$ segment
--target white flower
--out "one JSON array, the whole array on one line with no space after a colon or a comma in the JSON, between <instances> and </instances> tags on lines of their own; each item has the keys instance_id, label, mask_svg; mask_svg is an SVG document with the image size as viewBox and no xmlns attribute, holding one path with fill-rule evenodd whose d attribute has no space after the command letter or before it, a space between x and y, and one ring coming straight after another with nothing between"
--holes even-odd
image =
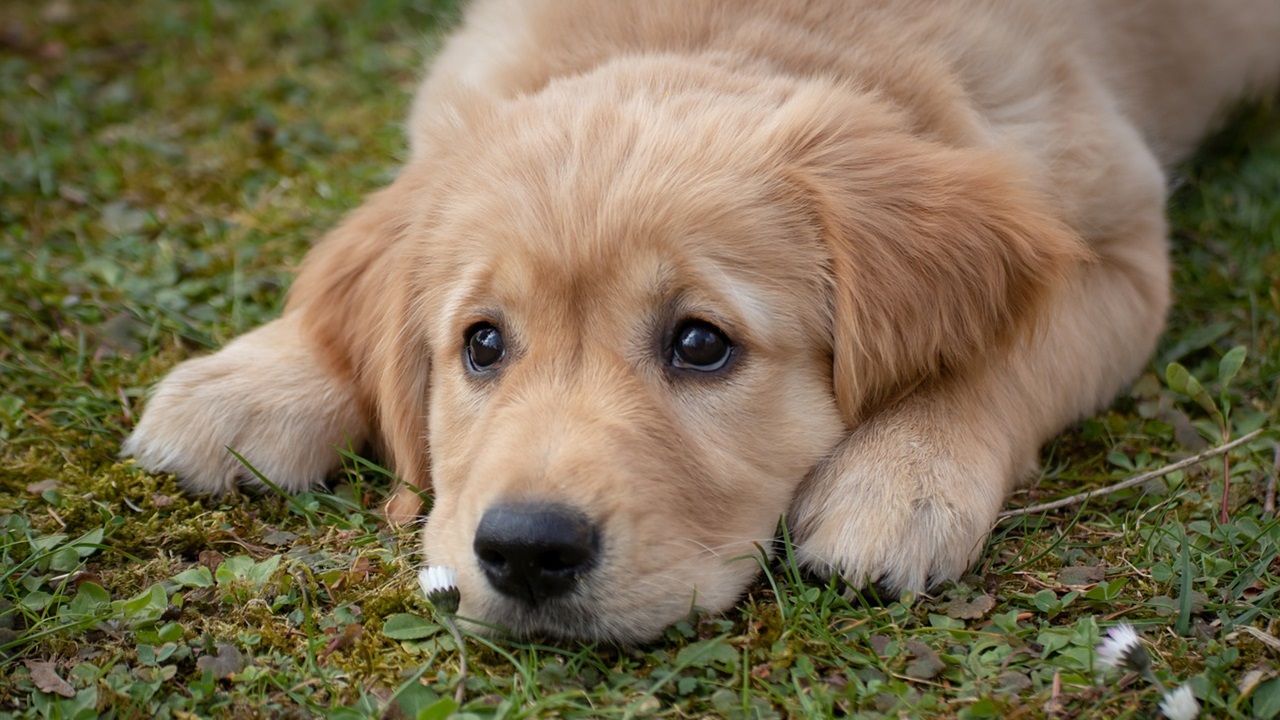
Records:
<instances>
[{"instance_id":1,"label":"white flower","mask_svg":"<svg viewBox=\"0 0 1280 720\"><path fill-rule=\"evenodd\" d=\"M1106 670L1121 668L1134 671L1144 671L1149 663L1149 657L1144 649L1137 633L1132 626L1122 623L1108 630L1107 636L1096 649L1099 665Z\"/></svg>"},{"instance_id":2,"label":"white flower","mask_svg":"<svg viewBox=\"0 0 1280 720\"><path fill-rule=\"evenodd\" d=\"M1199 716L1200 706L1193 693L1190 686L1184 684L1175 690L1165 693L1159 707L1160 711L1170 720L1194 720Z\"/></svg>"},{"instance_id":3,"label":"white flower","mask_svg":"<svg viewBox=\"0 0 1280 720\"><path fill-rule=\"evenodd\" d=\"M428 598L435 593L457 588L457 574L454 569L446 566L429 566L422 569L419 574L418 578L423 591Z\"/></svg>"},{"instance_id":4,"label":"white flower","mask_svg":"<svg viewBox=\"0 0 1280 720\"><path fill-rule=\"evenodd\" d=\"M457 585L457 572L453 568L445 566L430 566L424 568L419 572L418 579L424 594L431 603L444 612L452 612L456 611L460 597Z\"/></svg>"}]
</instances>

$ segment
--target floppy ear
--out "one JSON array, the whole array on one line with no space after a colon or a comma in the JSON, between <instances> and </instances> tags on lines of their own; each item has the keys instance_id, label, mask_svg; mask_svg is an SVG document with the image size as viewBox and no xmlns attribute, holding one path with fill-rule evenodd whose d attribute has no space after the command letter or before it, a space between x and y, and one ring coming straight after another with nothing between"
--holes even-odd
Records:
<instances>
[{"instance_id":1,"label":"floppy ear","mask_svg":"<svg viewBox=\"0 0 1280 720\"><path fill-rule=\"evenodd\" d=\"M408 270L402 260L415 207L428 192L408 169L392 185L372 195L308 254L290 291L285 312L301 313L305 330L316 345L328 371L353 383L365 415L376 419L385 455L390 457L403 485L397 489L386 507L387 518L397 522L411 521L421 507L418 491L429 489L425 420L429 353L426 347L417 347L418 328L409 321Z\"/></svg>"},{"instance_id":2,"label":"floppy ear","mask_svg":"<svg viewBox=\"0 0 1280 720\"><path fill-rule=\"evenodd\" d=\"M1028 187L1017 167L991 148L955 147L908 133L908 121L868 93L816 82L791 97L779 110L770 132L783 161L784 173L808 205L829 252L833 319L833 387L841 412L850 425L929 378L977 361L1031 331L1055 288L1066 279L1072 266L1090 256L1082 241L1054 215L1049 204Z\"/></svg>"},{"instance_id":3,"label":"floppy ear","mask_svg":"<svg viewBox=\"0 0 1280 720\"><path fill-rule=\"evenodd\" d=\"M417 517L422 505L422 494L431 488L427 425L430 349L426 342L427 326L414 310L415 300L402 265L400 277L389 290L389 306L378 324L381 336L373 347L365 368L365 374L370 384L377 389L379 429L386 451L394 461L394 468L402 482L386 505L386 518L397 523L406 523Z\"/></svg>"}]
</instances>

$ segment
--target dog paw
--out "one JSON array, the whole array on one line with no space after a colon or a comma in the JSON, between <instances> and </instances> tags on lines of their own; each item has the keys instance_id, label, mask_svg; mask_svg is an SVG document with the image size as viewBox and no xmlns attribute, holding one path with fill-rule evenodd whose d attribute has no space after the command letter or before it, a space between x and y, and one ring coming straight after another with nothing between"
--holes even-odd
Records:
<instances>
[{"instance_id":1,"label":"dog paw","mask_svg":"<svg viewBox=\"0 0 1280 720\"><path fill-rule=\"evenodd\" d=\"M141 420L123 446L122 455L136 457L138 464L149 471L175 473L185 489L204 494L218 494L234 490L238 485L259 486L264 484L232 452L237 453L272 484L293 493L317 486L341 464L336 448L361 445L369 430L350 385L331 378L291 317L284 317L240 337L215 354L181 363L161 381L150 396Z\"/></svg>"},{"instance_id":2,"label":"dog paw","mask_svg":"<svg viewBox=\"0 0 1280 720\"><path fill-rule=\"evenodd\" d=\"M830 459L807 479L793 505L788 521L798 545L798 556L808 568L825 575L839 574L858 589L872 584L895 595L903 590L922 592L943 581L959 577L980 553L1015 471L1003 438L940 420L937 414L915 405L870 419L850 434Z\"/></svg>"}]
</instances>

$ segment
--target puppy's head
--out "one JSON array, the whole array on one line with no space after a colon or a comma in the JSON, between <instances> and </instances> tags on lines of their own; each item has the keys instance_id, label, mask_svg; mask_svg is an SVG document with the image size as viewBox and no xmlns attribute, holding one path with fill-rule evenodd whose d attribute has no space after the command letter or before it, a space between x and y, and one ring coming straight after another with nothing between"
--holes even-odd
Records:
<instances>
[{"instance_id":1,"label":"puppy's head","mask_svg":"<svg viewBox=\"0 0 1280 720\"><path fill-rule=\"evenodd\" d=\"M375 359L383 430L400 469L420 484L428 472L436 499L424 535L428 562L458 569L462 615L517 632L628 641L650 638L695 606L716 610L729 606L753 577L798 484L868 409L1015 331L1072 247L1022 192L972 156L903 135L896 117L871 98L828 86L798 89L658 60L615 67L551 85L535 95L468 108L465 130L441 128L430 157L430 199L402 223L398 276L388 279L387 325Z\"/></svg>"}]
</instances>

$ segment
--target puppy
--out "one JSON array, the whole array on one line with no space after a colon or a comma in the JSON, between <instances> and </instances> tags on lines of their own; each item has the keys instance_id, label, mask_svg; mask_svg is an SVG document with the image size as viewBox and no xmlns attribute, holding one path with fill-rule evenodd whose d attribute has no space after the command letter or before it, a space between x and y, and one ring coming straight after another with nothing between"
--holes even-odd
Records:
<instances>
[{"instance_id":1,"label":"puppy","mask_svg":"<svg viewBox=\"0 0 1280 720\"><path fill-rule=\"evenodd\" d=\"M1275 0L1046 0L1012 3L989 0L477 0L421 85L408 124L411 158L393 183L370 197L306 257L280 318L241 337L216 354L182 363L161 382L124 450L150 471L176 473L193 492L222 493L254 479L226 448L291 492L313 487L339 465L334 446L369 440L383 447L404 483L387 508L401 522L417 514L420 490L435 496L423 538L428 562L458 569L462 615L522 633L631 642L653 637L692 608L727 609L756 574L784 516L806 566L862 583L920 590L961 573L978 553L1007 491L1034 467L1039 446L1072 421L1105 405L1147 362L1170 300L1164 169L1186 156L1229 101L1280 80L1280 3Z\"/></svg>"}]
</instances>

